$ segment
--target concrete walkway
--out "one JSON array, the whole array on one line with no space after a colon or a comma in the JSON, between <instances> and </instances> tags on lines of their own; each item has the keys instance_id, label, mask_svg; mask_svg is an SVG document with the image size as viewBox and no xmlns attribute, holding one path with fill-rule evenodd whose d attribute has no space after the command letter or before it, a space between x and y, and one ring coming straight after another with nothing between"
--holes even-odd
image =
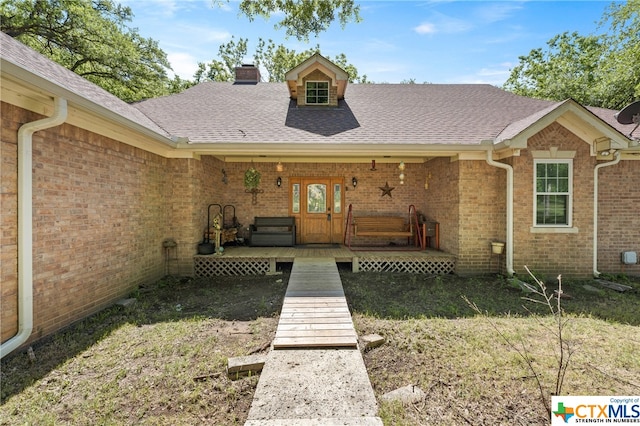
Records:
<instances>
[{"instance_id":1,"label":"concrete walkway","mask_svg":"<svg viewBox=\"0 0 640 426\"><path fill-rule=\"evenodd\" d=\"M344 313L346 301L334 258L301 258L294 261L280 321L285 323L282 328L279 324L275 342L281 342L268 355L255 392L253 401L245 426L316 425L383 425L377 414L377 405L361 354L357 347L357 336L349 314L347 323Z\"/></svg>"}]
</instances>

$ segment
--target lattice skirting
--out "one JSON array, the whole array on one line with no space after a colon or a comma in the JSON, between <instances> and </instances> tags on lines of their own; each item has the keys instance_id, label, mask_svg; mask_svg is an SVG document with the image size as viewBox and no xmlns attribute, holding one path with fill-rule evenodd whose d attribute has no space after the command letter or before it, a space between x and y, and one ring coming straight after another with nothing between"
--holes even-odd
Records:
<instances>
[{"instance_id":1,"label":"lattice skirting","mask_svg":"<svg viewBox=\"0 0 640 426\"><path fill-rule=\"evenodd\" d=\"M442 275L454 272L455 268L455 260L451 259L432 259L400 258L365 257L361 257L357 259L359 271L384 272L400 272L424 274Z\"/></svg>"},{"instance_id":2,"label":"lattice skirting","mask_svg":"<svg viewBox=\"0 0 640 426\"><path fill-rule=\"evenodd\" d=\"M194 256L194 273L196 277L207 277L225 275L263 275L272 272L272 261L267 258L226 258L213 255L209 256Z\"/></svg>"}]
</instances>

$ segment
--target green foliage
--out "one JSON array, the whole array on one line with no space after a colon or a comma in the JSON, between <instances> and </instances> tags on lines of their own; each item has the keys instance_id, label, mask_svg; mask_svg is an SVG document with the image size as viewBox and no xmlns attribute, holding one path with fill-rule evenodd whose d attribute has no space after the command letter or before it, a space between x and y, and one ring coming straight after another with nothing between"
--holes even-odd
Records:
<instances>
[{"instance_id":1,"label":"green foliage","mask_svg":"<svg viewBox=\"0 0 640 426\"><path fill-rule=\"evenodd\" d=\"M351 0L301 0L297 1L287 0L264 0L260 1L248 0L241 0L239 7L240 11L252 21L258 16L268 19L273 15L284 13L284 18L275 25L276 29L286 28L286 36L292 36L302 41L308 41L310 35L316 35L328 29L335 19L336 15L343 28L349 21L359 22L361 19L359 15L360 7ZM221 0L214 0L214 3L221 3Z\"/></svg>"},{"instance_id":2,"label":"green foliage","mask_svg":"<svg viewBox=\"0 0 640 426\"><path fill-rule=\"evenodd\" d=\"M183 80L179 77L168 78L167 71L171 69L166 54L154 39L142 37L137 30L128 26L133 16L131 8L120 5L114 0L0 0L0 30L124 100L130 102L179 92L203 80L232 81L235 69L247 53L247 40L240 38L237 42L233 39L219 48L219 57L208 64L201 63L194 77L195 81ZM287 34L303 39L325 30L336 19L344 26L347 22L360 20L359 9L352 0L305 0L297 2L286 0L274 0L254 1L243 0L240 4L240 11L252 20L258 15L268 19L271 15L283 13L285 17L277 24L276 28L287 28ZM281 47L273 46L273 60L266 58L267 52L256 52L256 59L262 54L262 63L271 62L274 76L285 75L279 71L295 61L300 55ZM222 0L212 0L219 4Z\"/></svg>"},{"instance_id":3,"label":"green foliage","mask_svg":"<svg viewBox=\"0 0 640 426\"><path fill-rule=\"evenodd\" d=\"M133 16L130 8L122 6L110 0L0 0L0 29L9 35L126 101L133 101L166 94L171 83L167 76L167 70L170 66L165 53L159 47L156 40L142 37L136 29L127 27Z\"/></svg>"},{"instance_id":4,"label":"green foliage","mask_svg":"<svg viewBox=\"0 0 640 426\"><path fill-rule=\"evenodd\" d=\"M520 56L518 65L512 69L509 77L504 85L505 89L524 96L556 100L572 98L585 105L619 109L640 97L640 67L634 66L640 62L640 0L632 0L625 3L613 3L605 13L601 25L609 23L610 29L603 34L583 36L575 32L557 35L548 41L546 49L540 48L534 49L526 56Z\"/></svg>"},{"instance_id":5,"label":"green foliage","mask_svg":"<svg viewBox=\"0 0 640 426\"><path fill-rule=\"evenodd\" d=\"M259 187L261 178L261 173L252 166L245 172L244 177L244 186L248 189L255 189Z\"/></svg>"},{"instance_id":6,"label":"green foliage","mask_svg":"<svg viewBox=\"0 0 640 426\"><path fill-rule=\"evenodd\" d=\"M321 51L319 45L301 52L297 52L282 45L276 45L270 38L267 42L260 37L253 57L255 65L267 74L261 77L270 82L285 82L285 73L314 54ZM207 80L221 82L234 80L234 71L236 67L241 65L248 52L248 39L242 37L237 40L233 36L231 41L219 47L218 57L207 64L199 63L199 67L194 76L195 84ZM341 53L333 58L327 58L342 68L349 74L349 82L368 83L366 75L359 76L357 68L348 62L345 54Z\"/></svg>"}]
</instances>

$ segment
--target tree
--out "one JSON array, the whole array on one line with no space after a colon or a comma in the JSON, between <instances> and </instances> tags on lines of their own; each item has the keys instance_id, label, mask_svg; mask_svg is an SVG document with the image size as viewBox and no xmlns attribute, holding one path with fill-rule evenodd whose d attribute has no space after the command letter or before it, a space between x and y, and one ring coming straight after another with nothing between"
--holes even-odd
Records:
<instances>
[{"instance_id":1,"label":"tree","mask_svg":"<svg viewBox=\"0 0 640 426\"><path fill-rule=\"evenodd\" d=\"M180 82L171 82L167 76L170 65L165 54L154 39L142 37L136 29L127 28L126 23L132 21L132 10L115 3L111 0L0 0L0 30L13 37L126 101L133 101L166 94L171 86L181 86Z\"/></svg>"},{"instance_id":2,"label":"tree","mask_svg":"<svg viewBox=\"0 0 640 426\"><path fill-rule=\"evenodd\" d=\"M237 43L232 35L232 40L225 44L221 44L219 48L219 55L220 59L214 59L208 64L202 63L198 63L198 69L194 75L195 83L207 80L214 81L233 81L235 67L240 66L247 53L247 47L248 39L240 38Z\"/></svg>"},{"instance_id":3,"label":"tree","mask_svg":"<svg viewBox=\"0 0 640 426\"><path fill-rule=\"evenodd\" d=\"M0 30L13 37L126 101L135 101L181 91L195 83L175 77L171 81L167 75L167 70L171 69L166 54L154 39L142 37L137 30L126 26L133 18L131 8L122 6L114 0L0 0ZM287 34L306 40L310 34L316 34L325 30L336 18L344 26L347 22L360 20L359 7L354 4L354 0L263 0L259 1L241 0L240 11L252 20L257 16L267 17L284 12L284 18L276 24L276 28L287 28ZM206 65L201 63L196 74L196 82L206 79L227 81L233 77L233 68L240 63L246 52L246 40L238 39L220 47L220 58ZM293 53L278 48L274 62L274 75L280 75L276 68L283 65ZM220 4L225 0L211 0L215 4Z\"/></svg>"},{"instance_id":4,"label":"tree","mask_svg":"<svg viewBox=\"0 0 640 426\"><path fill-rule=\"evenodd\" d=\"M293 36L302 41L308 41L310 34L317 35L327 29L335 21L337 12L339 22L344 27L349 21L359 22L361 19L359 15L360 7L351 0L263 0L259 1L251 0L240 0L239 10L252 21L258 16L268 19L275 14L284 13L284 18L275 25L276 29L286 28L286 36ZM220 4L223 0L213 0L214 4Z\"/></svg>"},{"instance_id":5,"label":"tree","mask_svg":"<svg viewBox=\"0 0 640 426\"><path fill-rule=\"evenodd\" d=\"M584 37L574 32L557 35L547 42L548 48L545 52L542 48L533 49L527 57L520 57L520 63L512 70L511 74L504 87L509 90L522 95L536 98L562 100L572 98L583 104L594 105L598 103L597 94L592 90L598 77L599 58L603 55L604 47L597 37L593 36Z\"/></svg>"},{"instance_id":6,"label":"tree","mask_svg":"<svg viewBox=\"0 0 640 426\"><path fill-rule=\"evenodd\" d=\"M640 0L631 0L626 3L613 3L606 11L600 26L610 23L610 30L604 34L583 36L575 32L557 35L547 42L547 49L538 48L531 51L528 56L520 56L518 65L512 69L509 77L503 87L508 90L521 95L545 99L560 100L572 98L585 105L619 109L640 97L640 69L637 65L640 61Z\"/></svg>"},{"instance_id":7,"label":"tree","mask_svg":"<svg viewBox=\"0 0 640 426\"><path fill-rule=\"evenodd\" d=\"M285 82L285 73L315 53L320 51L320 46L300 52L287 48L282 45L276 45L271 39L266 42L260 38L253 58L254 64L267 73L262 77L269 82ZM207 64L203 63L198 64L198 71L194 74L195 83L207 80L214 81L234 81L234 68L240 66L247 53L248 39L240 38L237 43L233 37L231 41L219 47L219 59L214 59ZM367 83L367 75L359 76L357 68L348 62L346 55L342 53L333 58L327 58L345 70L349 75L349 82Z\"/></svg>"}]
</instances>

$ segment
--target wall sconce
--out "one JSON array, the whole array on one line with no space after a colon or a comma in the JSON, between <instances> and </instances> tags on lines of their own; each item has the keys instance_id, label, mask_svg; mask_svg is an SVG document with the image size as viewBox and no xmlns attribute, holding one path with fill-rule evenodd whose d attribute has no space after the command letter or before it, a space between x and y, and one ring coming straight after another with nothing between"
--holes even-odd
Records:
<instances>
[{"instance_id":1,"label":"wall sconce","mask_svg":"<svg viewBox=\"0 0 640 426\"><path fill-rule=\"evenodd\" d=\"M432 177L431 172L428 172L425 178L425 181L424 188L427 189L429 188L429 183Z\"/></svg>"},{"instance_id":2,"label":"wall sconce","mask_svg":"<svg viewBox=\"0 0 640 426\"><path fill-rule=\"evenodd\" d=\"M229 183L228 182L228 180L225 169L222 169L222 182L225 184Z\"/></svg>"},{"instance_id":3,"label":"wall sconce","mask_svg":"<svg viewBox=\"0 0 640 426\"><path fill-rule=\"evenodd\" d=\"M354 190L357 187L358 181L356 177L352 177L352 182L351 180Z\"/></svg>"},{"instance_id":4,"label":"wall sconce","mask_svg":"<svg viewBox=\"0 0 640 426\"><path fill-rule=\"evenodd\" d=\"M369 170L373 171L376 171L376 162L375 160L371 160L371 169Z\"/></svg>"},{"instance_id":5,"label":"wall sconce","mask_svg":"<svg viewBox=\"0 0 640 426\"><path fill-rule=\"evenodd\" d=\"M400 181L400 184L404 184L405 174L404 176L405 165L403 161L401 161L398 167L398 168L400 171L399 177Z\"/></svg>"},{"instance_id":6,"label":"wall sconce","mask_svg":"<svg viewBox=\"0 0 640 426\"><path fill-rule=\"evenodd\" d=\"M279 172L283 172L284 170L283 164L279 161L276 165L276 171Z\"/></svg>"},{"instance_id":7,"label":"wall sconce","mask_svg":"<svg viewBox=\"0 0 640 426\"><path fill-rule=\"evenodd\" d=\"M277 187L279 187L280 188L282 184L282 178L279 176L278 175L276 182Z\"/></svg>"}]
</instances>

